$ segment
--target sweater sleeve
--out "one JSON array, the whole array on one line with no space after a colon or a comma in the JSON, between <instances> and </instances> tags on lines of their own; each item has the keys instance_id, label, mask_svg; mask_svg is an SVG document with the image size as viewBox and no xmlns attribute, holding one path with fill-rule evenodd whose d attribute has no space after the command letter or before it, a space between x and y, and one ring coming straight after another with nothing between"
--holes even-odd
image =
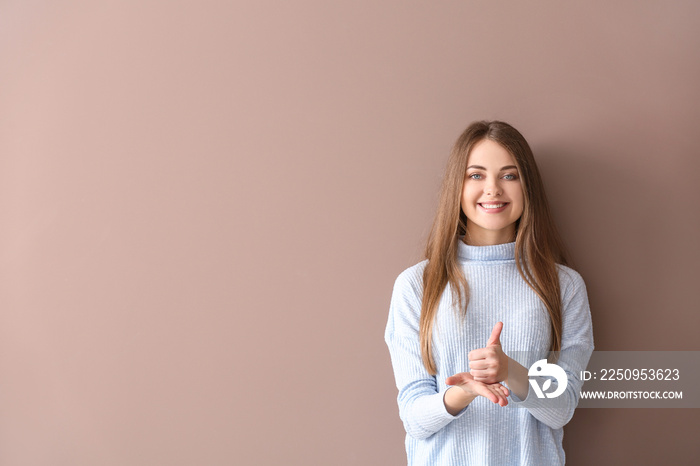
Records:
<instances>
[{"instance_id":1,"label":"sweater sleeve","mask_svg":"<svg viewBox=\"0 0 700 466\"><path fill-rule=\"evenodd\" d=\"M422 293L422 286L417 279L418 271L415 266L400 274L394 285L385 335L385 340L390 352L396 383L399 392L397 398L400 417L408 434L417 439L425 439L437 432L464 413L469 406L453 417L446 409L443 399L446 388L440 393L436 377L429 374L423 365L419 343L419 327Z\"/></svg>"},{"instance_id":2,"label":"sweater sleeve","mask_svg":"<svg viewBox=\"0 0 700 466\"><path fill-rule=\"evenodd\" d=\"M537 419L553 429L561 428L569 422L573 415L579 399L580 391L583 382L580 378L580 374L587 366L594 347L592 329L592 323L588 299L584 281L578 273L568 268L562 268L561 279L563 291L562 305L562 337L561 350L556 364L566 371L567 385L565 391L559 396L555 398L538 398L531 386L525 400L521 400L511 391L511 398L515 407L524 407ZM558 386L557 382L552 382L552 389L548 389L548 393L553 393Z\"/></svg>"}]
</instances>

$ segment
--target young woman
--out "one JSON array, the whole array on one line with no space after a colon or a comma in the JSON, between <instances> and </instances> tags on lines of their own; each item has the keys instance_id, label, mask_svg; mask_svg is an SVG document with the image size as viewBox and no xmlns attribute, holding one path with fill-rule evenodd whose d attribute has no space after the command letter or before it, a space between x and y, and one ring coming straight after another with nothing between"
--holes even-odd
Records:
<instances>
[{"instance_id":1,"label":"young woman","mask_svg":"<svg viewBox=\"0 0 700 466\"><path fill-rule=\"evenodd\" d=\"M581 384L578 374L585 369L593 349L592 327L585 285L580 275L567 266L563 246L553 223L540 176L530 147L517 129L500 121L471 123L454 145L442 184L439 206L425 250L426 259L402 272L395 282L385 336L397 381L399 413L406 430L406 448L409 465L564 465L563 426L572 418ZM561 368L565 377L535 377L547 358Z\"/></svg>"}]
</instances>

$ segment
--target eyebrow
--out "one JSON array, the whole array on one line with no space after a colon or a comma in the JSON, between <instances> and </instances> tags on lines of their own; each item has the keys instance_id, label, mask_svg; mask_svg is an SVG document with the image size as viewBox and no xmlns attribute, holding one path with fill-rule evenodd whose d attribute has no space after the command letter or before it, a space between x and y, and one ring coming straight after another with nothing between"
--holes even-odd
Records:
<instances>
[{"instance_id":1,"label":"eyebrow","mask_svg":"<svg viewBox=\"0 0 700 466\"><path fill-rule=\"evenodd\" d=\"M487 170L485 167L476 165L470 165L472 166L468 166L467 169L474 169ZM500 169L499 171L502 171L512 169L517 169L517 167L513 165L508 165L510 166L505 166Z\"/></svg>"}]
</instances>

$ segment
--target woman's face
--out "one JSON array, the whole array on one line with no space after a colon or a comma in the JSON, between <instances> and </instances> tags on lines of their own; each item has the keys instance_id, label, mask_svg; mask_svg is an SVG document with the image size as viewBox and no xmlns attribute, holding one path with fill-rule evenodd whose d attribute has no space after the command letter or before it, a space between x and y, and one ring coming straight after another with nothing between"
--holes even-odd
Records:
<instances>
[{"instance_id":1,"label":"woman's face","mask_svg":"<svg viewBox=\"0 0 700 466\"><path fill-rule=\"evenodd\" d=\"M461 202L461 207L468 220L466 240L471 245L489 245L506 243L515 240L515 223L522 215L524 203L520 177L513 157L503 146L489 139L483 139L474 145L468 157L467 170L464 181Z\"/></svg>"}]
</instances>

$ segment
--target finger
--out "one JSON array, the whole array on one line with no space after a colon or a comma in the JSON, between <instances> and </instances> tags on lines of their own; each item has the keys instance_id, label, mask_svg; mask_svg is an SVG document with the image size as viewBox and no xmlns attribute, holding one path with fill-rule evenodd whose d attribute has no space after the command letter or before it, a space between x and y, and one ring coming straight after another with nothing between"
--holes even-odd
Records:
<instances>
[{"instance_id":1,"label":"finger","mask_svg":"<svg viewBox=\"0 0 700 466\"><path fill-rule=\"evenodd\" d=\"M479 389L478 393L488 399L492 402L498 404L499 402L498 396L487 386L482 384L480 388Z\"/></svg>"},{"instance_id":2,"label":"finger","mask_svg":"<svg viewBox=\"0 0 700 466\"><path fill-rule=\"evenodd\" d=\"M503 396L502 396L500 400L499 405L503 407L506 406L507 406L508 402L507 397Z\"/></svg>"},{"instance_id":3,"label":"finger","mask_svg":"<svg viewBox=\"0 0 700 466\"><path fill-rule=\"evenodd\" d=\"M469 361L484 359L491 355L493 351L486 348L481 348L479 349L473 350L468 353L468 357Z\"/></svg>"},{"instance_id":4,"label":"finger","mask_svg":"<svg viewBox=\"0 0 700 466\"><path fill-rule=\"evenodd\" d=\"M504 406L508 404L508 400L506 400L506 397L499 393L498 400L498 405L500 406Z\"/></svg>"},{"instance_id":5,"label":"finger","mask_svg":"<svg viewBox=\"0 0 700 466\"><path fill-rule=\"evenodd\" d=\"M497 322L494 326L490 337L487 343L487 346L498 345L500 345L500 336L503 326L503 322Z\"/></svg>"},{"instance_id":6,"label":"finger","mask_svg":"<svg viewBox=\"0 0 700 466\"><path fill-rule=\"evenodd\" d=\"M470 371L472 374L474 370L483 370L488 369L489 366L487 361L484 359L479 360L469 361L469 365Z\"/></svg>"},{"instance_id":7,"label":"finger","mask_svg":"<svg viewBox=\"0 0 700 466\"><path fill-rule=\"evenodd\" d=\"M474 380L486 384L494 384L500 382L496 378L487 372L483 371L475 371L471 373Z\"/></svg>"},{"instance_id":8,"label":"finger","mask_svg":"<svg viewBox=\"0 0 700 466\"><path fill-rule=\"evenodd\" d=\"M499 389L494 386L493 386L491 387L490 387L494 394L496 398L495 402L501 406L504 406L505 398L502 394Z\"/></svg>"},{"instance_id":9,"label":"finger","mask_svg":"<svg viewBox=\"0 0 700 466\"><path fill-rule=\"evenodd\" d=\"M506 406L508 403L508 390L504 387L502 387L502 391L504 392L503 400L504 398L504 404L501 406Z\"/></svg>"},{"instance_id":10,"label":"finger","mask_svg":"<svg viewBox=\"0 0 700 466\"><path fill-rule=\"evenodd\" d=\"M502 401L501 406L505 406L507 403L508 390L503 385L499 384L494 384L493 386L494 388L498 393Z\"/></svg>"}]
</instances>

